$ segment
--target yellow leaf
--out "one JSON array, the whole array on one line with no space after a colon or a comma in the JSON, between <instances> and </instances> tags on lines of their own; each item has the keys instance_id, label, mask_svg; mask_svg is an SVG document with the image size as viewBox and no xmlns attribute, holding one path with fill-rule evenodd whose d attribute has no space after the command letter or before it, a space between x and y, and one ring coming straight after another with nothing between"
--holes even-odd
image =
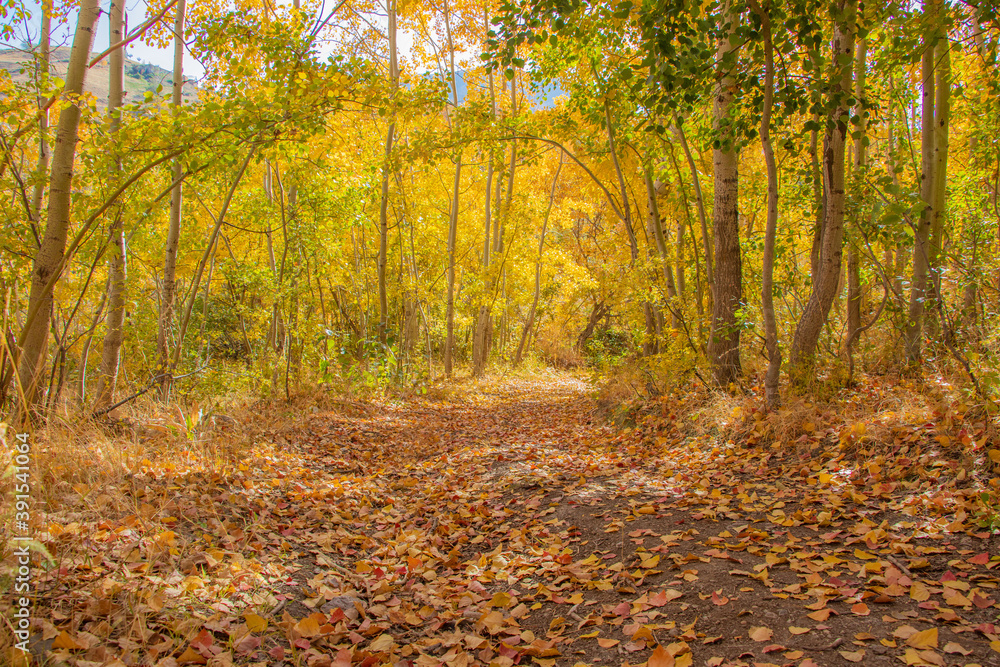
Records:
<instances>
[{"instance_id":1,"label":"yellow leaf","mask_svg":"<svg viewBox=\"0 0 1000 667\"><path fill-rule=\"evenodd\" d=\"M864 649L861 649L857 651L839 651L840 655L846 660L850 662L860 662L864 659L865 653L866 653Z\"/></svg>"},{"instance_id":2,"label":"yellow leaf","mask_svg":"<svg viewBox=\"0 0 1000 667\"><path fill-rule=\"evenodd\" d=\"M773 637L773 632L770 628L764 627L752 627L748 633L748 637L753 640L759 642L763 642L770 641Z\"/></svg>"},{"instance_id":3,"label":"yellow leaf","mask_svg":"<svg viewBox=\"0 0 1000 667\"><path fill-rule=\"evenodd\" d=\"M297 632L306 638L314 637L320 634L320 626L316 619L311 616L309 616L296 623L294 627Z\"/></svg>"},{"instance_id":4,"label":"yellow leaf","mask_svg":"<svg viewBox=\"0 0 1000 667\"><path fill-rule=\"evenodd\" d=\"M607 638L598 638L598 644L603 648L611 648L619 644L619 640L615 639Z\"/></svg>"},{"instance_id":5,"label":"yellow leaf","mask_svg":"<svg viewBox=\"0 0 1000 667\"><path fill-rule=\"evenodd\" d=\"M991 449L988 454L989 458L995 463L1000 464L1000 449Z\"/></svg>"},{"instance_id":6,"label":"yellow leaf","mask_svg":"<svg viewBox=\"0 0 1000 667\"><path fill-rule=\"evenodd\" d=\"M648 569L656 567L660 559L660 555L655 555L642 560L642 567Z\"/></svg>"},{"instance_id":7,"label":"yellow leaf","mask_svg":"<svg viewBox=\"0 0 1000 667\"><path fill-rule=\"evenodd\" d=\"M492 598L488 606L497 607L506 607L511 603L511 598L508 594L501 591L497 591Z\"/></svg>"},{"instance_id":8,"label":"yellow leaf","mask_svg":"<svg viewBox=\"0 0 1000 667\"><path fill-rule=\"evenodd\" d=\"M864 551L860 549L855 549L854 552L855 557L864 560L871 560L877 558L876 556L868 552Z\"/></svg>"},{"instance_id":9,"label":"yellow leaf","mask_svg":"<svg viewBox=\"0 0 1000 667\"><path fill-rule=\"evenodd\" d=\"M820 484L829 484L832 480L832 475L828 473L820 473L818 476Z\"/></svg>"},{"instance_id":10,"label":"yellow leaf","mask_svg":"<svg viewBox=\"0 0 1000 667\"><path fill-rule=\"evenodd\" d=\"M936 626L931 628L915 633L906 639L907 645L917 649L929 649L938 647L938 630Z\"/></svg>"},{"instance_id":11,"label":"yellow leaf","mask_svg":"<svg viewBox=\"0 0 1000 667\"><path fill-rule=\"evenodd\" d=\"M918 602L922 602L928 600L930 597L930 593L925 585L919 582L915 582L911 585L910 594L910 598Z\"/></svg>"},{"instance_id":12,"label":"yellow leaf","mask_svg":"<svg viewBox=\"0 0 1000 667\"><path fill-rule=\"evenodd\" d=\"M586 634L580 635L580 638L594 638L598 636L600 632L600 630L596 630L594 631Z\"/></svg>"},{"instance_id":13,"label":"yellow leaf","mask_svg":"<svg viewBox=\"0 0 1000 667\"><path fill-rule=\"evenodd\" d=\"M790 633L794 635L799 635L807 633L810 631L810 628L805 627L801 627L791 626L789 629Z\"/></svg>"},{"instance_id":14,"label":"yellow leaf","mask_svg":"<svg viewBox=\"0 0 1000 667\"><path fill-rule=\"evenodd\" d=\"M268 621L259 615L252 613L248 613L244 615L244 619L249 630L254 633L259 634L264 632L268 626Z\"/></svg>"},{"instance_id":15,"label":"yellow leaf","mask_svg":"<svg viewBox=\"0 0 1000 667\"><path fill-rule=\"evenodd\" d=\"M693 663L693 654L689 652L675 657L674 667L691 667Z\"/></svg>"},{"instance_id":16,"label":"yellow leaf","mask_svg":"<svg viewBox=\"0 0 1000 667\"><path fill-rule=\"evenodd\" d=\"M383 633L369 645L369 650L373 652L386 652L391 650L396 645L391 634Z\"/></svg>"}]
</instances>

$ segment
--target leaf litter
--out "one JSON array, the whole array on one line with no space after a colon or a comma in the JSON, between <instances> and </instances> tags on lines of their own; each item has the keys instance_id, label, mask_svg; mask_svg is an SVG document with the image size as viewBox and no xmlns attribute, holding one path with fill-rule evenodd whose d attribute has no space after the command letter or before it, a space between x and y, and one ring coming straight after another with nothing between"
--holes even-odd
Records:
<instances>
[{"instance_id":1,"label":"leaf litter","mask_svg":"<svg viewBox=\"0 0 1000 667\"><path fill-rule=\"evenodd\" d=\"M669 407L632 429L614 430L597 417L588 384L569 376L484 383L441 400L407 399L294 416L279 426L264 429L233 463L146 464L129 480L134 505L115 512L62 511L49 513L42 536L56 563L40 574L32 643L34 657L80 667L131 665L304 665L315 667L398 665L643 665L648 667L814 665L1000 665L1000 554L997 537L973 523L971 473L909 446L862 465L841 441L819 432L804 457L802 449L681 435ZM996 479L996 462L987 461L985 470ZM987 460L995 449L979 444Z\"/></svg>"}]
</instances>

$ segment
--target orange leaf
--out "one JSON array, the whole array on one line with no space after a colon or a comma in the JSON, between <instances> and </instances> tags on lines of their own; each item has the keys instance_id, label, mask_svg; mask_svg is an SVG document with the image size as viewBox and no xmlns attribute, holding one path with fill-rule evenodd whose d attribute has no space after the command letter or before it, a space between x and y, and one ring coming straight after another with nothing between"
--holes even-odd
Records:
<instances>
[{"instance_id":1,"label":"orange leaf","mask_svg":"<svg viewBox=\"0 0 1000 667\"><path fill-rule=\"evenodd\" d=\"M178 664L194 663L197 664L206 664L207 660L199 653L191 647L189 646L176 660Z\"/></svg>"},{"instance_id":2,"label":"orange leaf","mask_svg":"<svg viewBox=\"0 0 1000 667\"><path fill-rule=\"evenodd\" d=\"M52 648L60 648L70 650L82 650L87 648L87 647L79 643L66 632L62 630L52 643Z\"/></svg>"},{"instance_id":3,"label":"orange leaf","mask_svg":"<svg viewBox=\"0 0 1000 667\"><path fill-rule=\"evenodd\" d=\"M674 658L666 649L659 645L658 644L647 662L647 667L674 667L675 663Z\"/></svg>"}]
</instances>

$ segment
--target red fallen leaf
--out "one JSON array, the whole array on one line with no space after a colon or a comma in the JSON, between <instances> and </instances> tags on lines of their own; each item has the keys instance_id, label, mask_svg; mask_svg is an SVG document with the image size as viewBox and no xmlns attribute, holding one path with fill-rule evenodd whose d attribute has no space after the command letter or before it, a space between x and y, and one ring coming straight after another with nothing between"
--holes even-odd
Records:
<instances>
[{"instance_id":1,"label":"red fallen leaf","mask_svg":"<svg viewBox=\"0 0 1000 667\"><path fill-rule=\"evenodd\" d=\"M944 582L949 581L957 581L957 577L950 570L946 570L941 576L940 581Z\"/></svg>"},{"instance_id":2,"label":"red fallen leaf","mask_svg":"<svg viewBox=\"0 0 1000 667\"><path fill-rule=\"evenodd\" d=\"M346 649L339 650L330 667L351 667L352 661L352 654L350 650Z\"/></svg>"},{"instance_id":3,"label":"red fallen leaf","mask_svg":"<svg viewBox=\"0 0 1000 667\"><path fill-rule=\"evenodd\" d=\"M776 644L772 644L774 645L769 645L763 648L762 651L765 655L766 654L774 652L787 650L785 646Z\"/></svg>"},{"instance_id":4,"label":"red fallen leaf","mask_svg":"<svg viewBox=\"0 0 1000 667\"><path fill-rule=\"evenodd\" d=\"M620 616L628 616L631 608L630 603L626 602L622 602L611 611L616 614Z\"/></svg>"},{"instance_id":5,"label":"red fallen leaf","mask_svg":"<svg viewBox=\"0 0 1000 667\"><path fill-rule=\"evenodd\" d=\"M972 628L972 629L985 635L997 634L996 629L994 623L985 622Z\"/></svg>"},{"instance_id":6,"label":"red fallen leaf","mask_svg":"<svg viewBox=\"0 0 1000 667\"><path fill-rule=\"evenodd\" d=\"M984 565L988 564L990 559L989 554L984 552L968 559L966 562L977 565Z\"/></svg>"},{"instance_id":7,"label":"red fallen leaf","mask_svg":"<svg viewBox=\"0 0 1000 667\"><path fill-rule=\"evenodd\" d=\"M333 624L345 619L346 616L342 608L337 607L331 612L330 617L330 623Z\"/></svg>"},{"instance_id":8,"label":"red fallen leaf","mask_svg":"<svg viewBox=\"0 0 1000 667\"><path fill-rule=\"evenodd\" d=\"M851 611L856 615L862 616L866 616L870 614L870 610L866 604L862 603L858 603L852 606Z\"/></svg>"},{"instance_id":9,"label":"red fallen leaf","mask_svg":"<svg viewBox=\"0 0 1000 667\"><path fill-rule=\"evenodd\" d=\"M972 599L973 605L980 609L984 609L993 605L996 603L996 600L989 598L984 597L978 594L975 594Z\"/></svg>"},{"instance_id":10,"label":"red fallen leaf","mask_svg":"<svg viewBox=\"0 0 1000 667\"><path fill-rule=\"evenodd\" d=\"M725 605L729 602L729 598L721 596L716 592L713 591L711 598L714 605L721 606Z\"/></svg>"},{"instance_id":11,"label":"red fallen leaf","mask_svg":"<svg viewBox=\"0 0 1000 667\"><path fill-rule=\"evenodd\" d=\"M234 647L238 655L244 655L252 652L261 647L261 638L251 634L246 634L235 643Z\"/></svg>"},{"instance_id":12,"label":"red fallen leaf","mask_svg":"<svg viewBox=\"0 0 1000 667\"><path fill-rule=\"evenodd\" d=\"M191 647L202 652L207 651L210 646L214 643L214 637L211 632L203 628L199 633L190 643Z\"/></svg>"},{"instance_id":13,"label":"red fallen leaf","mask_svg":"<svg viewBox=\"0 0 1000 667\"><path fill-rule=\"evenodd\" d=\"M283 660L285 656L285 651L283 647L279 645L272 648L268 653L270 657L276 660Z\"/></svg>"}]
</instances>

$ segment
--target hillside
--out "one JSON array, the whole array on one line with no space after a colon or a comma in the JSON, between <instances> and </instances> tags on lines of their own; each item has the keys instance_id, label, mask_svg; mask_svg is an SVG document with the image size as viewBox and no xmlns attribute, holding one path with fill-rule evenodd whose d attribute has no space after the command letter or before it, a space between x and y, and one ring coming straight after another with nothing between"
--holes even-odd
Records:
<instances>
[{"instance_id":1,"label":"hillside","mask_svg":"<svg viewBox=\"0 0 1000 667\"><path fill-rule=\"evenodd\" d=\"M141 62L127 58L125 68L125 99L126 103L139 99L147 92L155 92L158 86L162 85L165 94L169 94L169 89L172 83L172 73L155 65ZM29 80L31 70L27 68L32 58L31 54L18 49L0 50L0 70L6 71L14 81L25 82ZM109 77L109 61L106 57L88 73L85 90L97 98L99 107L105 106L108 93ZM70 52L69 47L60 47L52 50L51 59L54 74L61 77L66 74ZM184 97L186 101L193 101L197 96L197 85L189 80L184 85Z\"/></svg>"}]
</instances>

